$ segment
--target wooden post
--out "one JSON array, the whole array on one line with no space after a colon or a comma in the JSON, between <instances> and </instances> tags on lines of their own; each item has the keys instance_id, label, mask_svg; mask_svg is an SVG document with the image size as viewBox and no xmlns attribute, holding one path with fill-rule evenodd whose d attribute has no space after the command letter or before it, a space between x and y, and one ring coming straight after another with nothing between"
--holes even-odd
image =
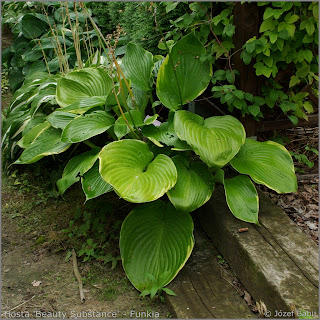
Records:
<instances>
[{"instance_id":1,"label":"wooden post","mask_svg":"<svg viewBox=\"0 0 320 320\"><path fill-rule=\"evenodd\" d=\"M256 76L253 66L254 62L252 62L248 65L244 64L240 57L241 52L240 48L244 45L247 40L255 36L259 37L259 29L261 21L260 12L259 8L256 3L244 3L236 2L234 8L234 23L236 27L236 32L234 36L235 51L238 50L232 57L233 68L239 71L240 75L236 80L235 84L237 88L245 92L249 92L255 96L260 94L261 82L262 84L261 78ZM253 136L255 133L255 128L256 122L252 116L247 116L242 118L242 122L245 127L248 136Z\"/></svg>"}]
</instances>

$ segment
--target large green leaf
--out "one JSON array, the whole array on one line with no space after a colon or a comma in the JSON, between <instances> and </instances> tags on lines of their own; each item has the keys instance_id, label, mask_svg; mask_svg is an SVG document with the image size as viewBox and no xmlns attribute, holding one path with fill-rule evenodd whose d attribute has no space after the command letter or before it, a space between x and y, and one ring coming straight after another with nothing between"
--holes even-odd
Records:
<instances>
[{"instance_id":1,"label":"large green leaf","mask_svg":"<svg viewBox=\"0 0 320 320\"><path fill-rule=\"evenodd\" d=\"M209 171L206 165L201 162L192 162L190 165L187 160L179 156L172 158L177 169L178 177L177 183L172 189L167 192L168 197L177 210L191 212L205 204L211 197L214 187L213 177Z\"/></svg>"},{"instance_id":2,"label":"large green leaf","mask_svg":"<svg viewBox=\"0 0 320 320\"><path fill-rule=\"evenodd\" d=\"M157 95L162 103L167 107L171 109L176 109L190 101L194 100L198 96L208 87L212 73L212 65L207 61L201 62L200 57L204 55L206 51L204 47L194 34L190 33L175 44L161 66L158 73L156 88Z\"/></svg>"},{"instance_id":3,"label":"large green leaf","mask_svg":"<svg viewBox=\"0 0 320 320\"><path fill-rule=\"evenodd\" d=\"M256 183L263 184L279 193L288 193L297 191L297 180L295 173L292 159L288 151L281 145L272 141L260 142L250 139L246 139L245 143L241 148L238 154L230 162L233 168L241 173L250 175L251 177Z\"/></svg>"},{"instance_id":4,"label":"large green leaf","mask_svg":"<svg viewBox=\"0 0 320 320\"><path fill-rule=\"evenodd\" d=\"M68 112L60 111L53 111L47 118L47 120L53 127L58 128L63 130L76 116L77 115Z\"/></svg>"},{"instance_id":5,"label":"large green leaf","mask_svg":"<svg viewBox=\"0 0 320 320\"><path fill-rule=\"evenodd\" d=\"M227 203L231 211L235 217L241 220L252 223L258 223L259 200L258 195L256 189L254 185L248 176L240 175L233 178L224 180L224 185Z\"/></svg>"},{"instance_id":6,"label":"large green leaf","mask_svg":"<svg viewBox=\"0 0 320 320\"><path fill-rule=\"evenodd\" d=\"M16 164L28 164L33 163L39 160L45 156L62 153L69 148L71 144L67 143L61 142L61 130L53 128L54 127L50 127L45 130L25 149L20 156L19 159L14 162Z\"/></svg>"},{"instance_id":7,"label":"large green leaf","mask_svg":"<svg viewBox=\"0 0 320 320\"><path fill-rule=\"evenodd\" d=\"M23 36L28 39L33 39L38 37L43 34L46 30L48 23L43 20L45 19L38 19L40 18L33 14L26 14L22 17L21 21L22 31Z\"/></svg>"},{"instance_id":8,"label":"large green leaf","mask_svg":"<svg viewBox=\"0 0 320 320\"><path fill-rule=\"evenodd\" d=\"M245 142L245 131L241 123L237 119L232 116L216 116L205 119L200 116L184 110L180 110L175 112L174 124L174 128L177 134L180 139L186 141L207 165L215 169L219 168L227 164L238 152L240 148Z\"/></svg>"},{"instance_id":9,"label":"large green leaf","mask_svg":"<svg viewBox=\"0 0 320 320\"><path fill-rule=\"evenodd\" d=\"M65 168L63 172L62 177L57 182L57 186L60 193L63 194L69 187L80 179L80 174L81 176L85 173L93 166L97 159L100 151L99 149L93 149L89 151L81 154L70 159Z\"/></svg>"},{"instance_id":10,"label":"large green leaf","mask_svg":"<svg viewBox=\"0 0 320 320\"><path fill-rule=\"evenodd\" d=\"M113 87L112 80L107 71L99 68L87 68L79 70L73 71L67 74L63 77L58 80L57 87L56 96L56 100L60 107L65 107L69 105L91 97L99 97L106 101L107 97L111 91Z\"/></svg>"},{"instance_id":11,"label":"large green leaf","mask_svg":"<svg viewBox=\"0 0 320 320\"><path fill-rule=\"evenodd\" d=\"M84 192L86 196L86 200L89 200L97 197L103 194L108 192L113 191L113 190L112 186L105 181L101 176L99 170L99 162L97 161L90 170L85 173L82 180L82 187Z\"/></svg>"},{"instance_id":12,"label":"large green leaf","mask_svg":"<svg viewBox=\"0 0 320 320\"><path fill-rule=\"evenodd\" d=\"M139 203L153 201L161 197L170 189L174 186L177 180L177 173L176 168L173 162L168 156L161 154L157 155L154 160L154 155L149 149L147 144L139 140L128 139L113 142L105 146L101 151L99 156L100 160L100 175L112 186L119 196L130 202Z\"/></svg>"},{"instance_id":13,"label":"large green leaf","mask_svg":"<svg viewBox=\"0 0 320 320\"><path fill-rule=\"evenodd\" d=\"M47 121L44 122L39 124L35 126L30 130L18 141L17 145L24 149L28 147L43 131L48 129L50 127L50 123Z\"/></svg>"},{"instance_id":14,"label":"large green leaf","mask_svg":"<svg viewBox=\"0 0 320 320\"><path fill-rule=\"evenodd\" d=\"M103 97L91 97L89 98L84 98L81 100L71 104L66 107L57 109L57 111L62 111L77 114L83 114L91 109L96 107L99 106L103 106L105 103L105 98Z\"/></svg>"},{"instance_id":15,"label":"large green leaf","mask_svg":"<svg viewBox=\"0 0 320 320\"><path fill-rule=\"evenodd\" d=\"M68 124L64 129L61 137L61 141L74 143L83 141L95 136L104 132L112 126L115 120L113 116L107 112L100 110L99 110L83 115L77 117Z\"/></svg>"},{"instance_id":16,"label":"large green leaf","mask_svg":"<svg viewBox=\"0 0 320 320\"><path fill-rule=\"evenodd\" d=\"M128 277L136 289L140 291L162 288L175 278L177 274L184 265L191 254L194 245L193 230L193 222L191 216L187 213L178 212L170 203L159 201L141 205L132 210L123 223L120 235L120 249L123 266Z\"/></svg>"},{"instance_id":17,"label":"large green leaf","mask_svg":"<svg viewBox=\"0 0 320 320\"><path fill-rule=\"evenodd\" d=\"M132 81L132 85L140 89L140 90L147 91L151 89L152 82L151 81L151 77L153 66L153 55L149 52L145 50L137 44L129 43L126 47L126 53L122 61L123 70L126 77Z\"/></svg>"}]
</instances>

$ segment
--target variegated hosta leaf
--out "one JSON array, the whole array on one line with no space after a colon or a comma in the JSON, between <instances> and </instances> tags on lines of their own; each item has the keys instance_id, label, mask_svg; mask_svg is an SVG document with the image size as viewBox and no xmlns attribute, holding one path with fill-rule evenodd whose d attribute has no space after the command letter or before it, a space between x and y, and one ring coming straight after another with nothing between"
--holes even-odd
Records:
<instances>
[{"instance_id":1,"label":"variegated hosta leaf","mask_svg":"<svg viewBox=\"0 0 320 320\"><path fill-rule=\"evenodd\" d=\"M99 149L93 149L89 151L81 154L70 159L63 171L62 177L57 182L57 186L60 193L63 194L69 187L80 179L79 175L83 175L85 173L93 166L97 159L100 151Z\"/></svg>"},{"instance_id":2,"label":"variegated hosta leaf","mask_svg":"<svg viewBox=\"0 0 320 320\"><path fill-rule=\"evenodd\" d=\"M113 191L113 190L112 186L105 181L101 176L99 170L99 161L96 161L96 162L91 169L84 174L82 181L82 187L84 192L86 196L86 201L97 197L103 194L108 192Z\"/></svg>"},{"instance_id":3,"label":"variegated hosta leaf","mask_svg":"<svg viewBox=\"0 0 320 320\"><path fill-rule=\"evenodd\" d=\"M65 107L69 105L80 101L87 98L94 97L99 97L105 100L111 91L113 86L111 78L106 70L98 68L84 68L86 69L76 70L71 72L67 74L63 77L58 80L57 87L56 96L56 100L60 107Z\"/></svg>"},{"instance_id":4,"label":"variegated hosta leaf","mask_svg":"<svg viewBox=\"0 0 320 320\"><path fill-rule=\"evenodd\" d=\"M204 92L208 85L212 74L212 67L210 62L206 61L201 62L200 57L206 53L206 49L196 37L193 33L190 33L175 44L168 55L163 62L158 72L156 88L157 95L162 103L167 107L171 109L176 109L199 96L200 94Z\"/></svg>"},{"instance_id":5,"label":"variegated hosta leaf","mask_svg":"<svg viewBox=\"0 0 320 320\"><path fill-rule=\"evenodd\" d=\"M126 78L131 79L132 85L140 89L140 90L147 91L151 89L152 82L151 81L151 76L154 63L153 62L153 55L138 45L133 43L129 43L126 47L126 52L124 57L122 61L122 65L124 73Z\"/></svg>"},{"instance_id":6,"label":"variegated hosta leaf","mask_svg":"<svg viewBox=\"0 0 320 320\"><path fill-rule=\"evenodd\" d=\"M180 110L175 112L174 124L174 128L177 134L180 139L186 141L207 165L215 169L222 167L228 163L238 152L241 146L244 144L246 135L243 126L237 119L232 116L216 116L204 119L200 116L184 110Z\"/></svg>"},{"instance_id":7,"label":"variegated hosta leaf","mask_svg":"<svg viewBox=\"0 0 320 320\"><path fill-rule=\"evenodd\" d=\"M50 127L50 123L47 121L44 122L39 124L34 127L18 141L17 145L24 149L28 147L42 132Z\"/></svg>"},{"instance_id":8,"label":"variegated hosta leaf","mask_svg":"<svg viewBox=\"0 0 320 320\"><path fill-rule=\"evenodd\" d=\"M140 111L136 110L131 110L129 115L129 113L128 112L124 113L125 117L132 128L133 128L133 122L136 128L140 128L151 124L156 120L157 116L158 115L155 115L149 118L144 121L144 119L143 115ZM116 121L114 125L114 132L118 139L120 139L124 136L130 132L130 130L128 126L122 116L120 116Z\"/></svg>"},{"instance_id":9,"label":"variegated hosta leaf","mask_svg":"<svg viewBox=\"0 0 320 320\"><path fill-rule=\"evenodd\" d=\"M25 149L20 156L19 159L14 162L14 164L28 164L33 163L41 159L45 156L61 153L65 151L69 148L71 144L67 143L61 142L61 130L53 128L54 127L50 127L45 130Z\"/></svg>"},{"instance_id":10,"label":"variegated hosta leaf","mask_svg":"<svg viewBox=\"0 0 320 320\"><path fill-rule=\"evenodd\" d=\"M78 116L71 121L64 129L61 137L61 141L74 143L83 141L95 136L104 132L112 126L115 120L113 116L106 112L101 110L97 110L87 114Z\"/></svg>"},{"instance_id":11,"label":"variegated hosta leaf","mask_svg":"<svg viewBox=\"0 0 320 320\"><path fill-rule=\"evenodd\" d=\"M250 176L256 183L263 184L279 193L288 193L297 191L297 179L295 174L293 162L290 153L281 145L272 141L260 142L250 139L246 139L245 143L241 148L238 154L234 157L230 163L234 169L241 173L250 175Z\"/></svg>"},{"instance_id":12,"label":"variegated hosta leaf","mask_svg":"<svg viewBox=\"0 0 320 320\"><path fill-rule=\"evenodd\" d=\"M252 223L258 223L259 200L258 195L256 189L254 185L248 176L240 175L233 178L224 180L224 185L226 197L227 202L228 206L235 217L241 220Z\"/></svg>"},{"instance_id":13,"label":"variegated hosta leaf","mask_svg":"<svg viewBox=\"0 0 320 320\"><path fill-rule=\"evenodd\" d=\"M77 115L68 112L60 111L54 111L47 117L47 121L55 128L58 128L63 130L76 116Z\"/></svg>"},{"instance_id":14,"label":"variegated hosta leaf","mask_svg":"<svg viewBox=\"0 0 320 320\"><path fill-rule=\"evenodd\" d=\"M193 230L193 222L191 216L187 213L178 212L170 203L159 201L141 205L132 210L123 222L120 235L120 250L124 269L129 279L135 288L140 291L150 290L154 287L161 288L165 286L174 279L177 274L184 265L191 254L194 245Z\"/></svg>"},{"instance_id":15,"label":"variegated hosta leaf","mask_svg":"<svg viewBox=\"0 0 320 320\"><path fill-rule=\"evenodd\" d=\"M100 160L100 173L105 181L112 185L117 194L124 199L130 202L139 203L153 201L161 197L174 186L177 180L177 173L176 168L172 160L167 156L163 154L159 154L154 158L153 154L149 149L147 144L139 140L128 139L113 142L105 146L101 151L99 156Z\"/></svg>"},{"instance_id":16,"label":"variegated hosta leaf","mask_svg":"<svg viewBox=\"0 0 320 320\"><path fill-rule=\"evenodd\" d=\"M35 114L30 120L24 128L22 132L23 137L25 135L36 126L44 121L47 115L39 112L40 113Z\"/></svg>"},{"instance_id":17,"label":"variegated hosta leaf","mask_svg":"<svg viewBox=\"0 0 320 320\"><path fill-rule=\"evenodd\" d=\"M37 94L32 100L30 112L31 115L34 115L38 110L41 106L41 105L45 103L49 103L52 105L56 104L55 96L56 90L56 85L52 85L52 82L49 83L51 84L41 90L41 85L37 90Z\"/></svg>"},{"instance_id":18,"label":"variegated hosta leaf","mask_svg":"<svg viewBox=\"0 0 320 320\"><path fill-rule=\"evenodd\" d=\"M177 169L178 175L178 179L175 186L167 192L168 197L177 210L188 212L193 211L205 204L211 197L214 187L213 177L209 171L206 165L201 162L192 162L190 165L185 158L178 156L172 159Z\"/></svg>"},{"instance_id":19,"label":"variegated hosta leaf","mask_svg":"<svg viewBox=\"0 0 320 320\"><path fill-rule=\"evenodd\" d=\"M105 98L101 97L91 97L89 98L85 98L81 100L71 104L66 107L57 109L56 111L60 111L67 112L75 114L83 114L91 109L99 106L103 106L105 103Z\"/></svg>"}]
</instances>

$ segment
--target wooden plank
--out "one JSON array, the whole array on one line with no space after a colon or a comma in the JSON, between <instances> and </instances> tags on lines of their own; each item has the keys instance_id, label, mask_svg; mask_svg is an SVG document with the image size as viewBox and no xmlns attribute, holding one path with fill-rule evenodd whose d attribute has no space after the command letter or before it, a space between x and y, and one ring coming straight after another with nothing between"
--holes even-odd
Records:
<instances>
[{"instance_id":1,"label":"wooden plank","mask_svg":"<svg viewBox=\"0 0 320 320\"><path fill-rule=\"evenodd\" d=\"M195 232L195 248L189 260L185 266L180 272L177 277L169 286L178 296L166 296L166 300L174 317L187 319L204 318L210 319L215 318L256 318L255 314L251 311L245 301L241 297L233 286L221 277L222 268L215 257L218 253L211 243L199 232Z\"/></svg>"},{"instance_id":2,"label":"wooden plank","mask_svg":"<svg viewBox=\"0 0 320 320\"><path fill-rule=\"evenodd\" d=\"M266 121L256 122L255 128L255 132L265 132L277 130L286 129L297 127L312 126L317 126L319 121L318 116L317 114L313 115L309 115L308 117L308 121L300 119L299 120L297 125L295 125L288 119L275 120L271 121Z\"/></svg>"},{"instance_id":3,"label":"wooden plank","mask_svg":"<svg viewBox=\"0 0 320 320\"><path fill-rule=\"evenodd\" d=\"M199 217L202 227L211 238L240 280L256 301L262 300L272 313L271 318L276 310L289 311L294 304L298 310L306 310L318 312L318 249L314 242L297 227L287 216L283 211L274 204L264 195L260 193L260 209L259 220L262 226L257 226L237 220L231 213L226 203L223 189L218 187L211 200L205 205L203 210L199 210ZM239 228L248 228L248 232L238 233Z\"/></svg>"},{"instance_id":4,"label":"wooden plank","mask_svg":"<svg viewBox=\"0 0 320 320\"><path fill-rule=\"evenodd\" d=\"M241 52L240 48L244 45L247 40L255 36L259 37L259 28L261 23L260 10L256 3L243 3L237 2L234 6L234 24L236 27L236 33L233 38L235 46L235 52L232 57L232 61L234 66L234 69L239 71L240 75L236 80L235 84L237 88L245 92L249 92L255 96L259 96L262 83L262 78L257 76L254 67L253 69L254 62L252 61L249 65L245 65L240 56ZM255 135L255 121L253 117L248 115L242 118L242 122L245 128L248 137Z\"/></svg>"}]
</instances>

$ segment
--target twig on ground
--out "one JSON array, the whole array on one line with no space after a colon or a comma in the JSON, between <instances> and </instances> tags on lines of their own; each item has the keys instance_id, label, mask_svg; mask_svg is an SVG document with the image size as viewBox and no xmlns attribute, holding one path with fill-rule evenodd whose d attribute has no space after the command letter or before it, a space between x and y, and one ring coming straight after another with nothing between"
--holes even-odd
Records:
<instances>
[{"instance_id":1,"label":"twig on ground","mask_svg":"<svg viewBox=\"0 0 320 320\"><path fill-rule=\"evenodd\" d=\"M78 282L79 288L80 299L83 304L85 302L85 298L83 289L83 285L81 276L79 272L78 266L77 264L76 253L74 249L72 249L72 253L73 267L74 273L76 277Z\"/></svg>"},{"instance_id":2,"label":"twig on ground","mask_svg":"<svg viewBox=\"0 0 320 320\"><path fill-rule=\"evenodd\" d=\"M24 302L9 310L9 312L10 312L25 304L30 301L35 297L35 295L31 297L31 298Z\"/></svg>"}]
</instances>

